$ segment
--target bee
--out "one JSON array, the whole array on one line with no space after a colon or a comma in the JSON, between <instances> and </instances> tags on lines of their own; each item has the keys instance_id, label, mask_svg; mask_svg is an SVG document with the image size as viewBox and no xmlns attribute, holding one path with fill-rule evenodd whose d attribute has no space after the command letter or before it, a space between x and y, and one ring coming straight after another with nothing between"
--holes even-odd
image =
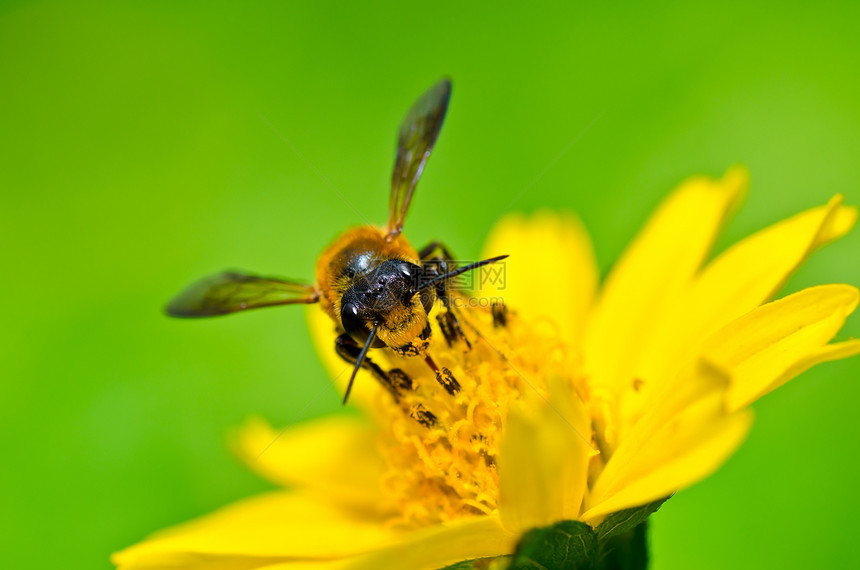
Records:
<instances>
[{"instance_id":1,"label":"bee","mask_svg":"<svg viewBox=\"0 0 860 570\"><path fill-rule=\"evenodd\" d=\"M437 366L428 352L431 333L429 318L438 299L442 306L436 318L448 344L459 340L468 343L451 305L451 278L507 257L502 255L456 268L448 248L437 240L417 251L402 234L405 217L413 198L415 188L434 146L446 113L451 93L451 82L446 78L435 84L416 101L408 112L399 130L396 157L392 176L387 227L363 226L349 229L324 250L316 264L316 285L240 272L226 271L205 278L191 285L168 303L166 313L175 317L210 317L269 306L318 303L335 324L339 335L335 342L335 352L354 367L342 402L346 404L358 369L367 368L396 397L411 386L411 380L400 370L384 371L367 356L369 350L385 348L403 356L422 357L435 374L437 380L453 395L460 387L449 370Z\"/></svg>"}]
</instances>

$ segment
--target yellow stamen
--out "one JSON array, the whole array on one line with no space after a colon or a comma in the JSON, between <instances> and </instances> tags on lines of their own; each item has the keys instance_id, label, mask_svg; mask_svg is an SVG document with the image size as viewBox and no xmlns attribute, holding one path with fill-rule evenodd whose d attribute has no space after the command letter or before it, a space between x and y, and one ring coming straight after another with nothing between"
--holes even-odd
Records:
<instances>
[{"instance_id":1,"label":"yellow stamen","mask_svg":"<svg viewBox=\"0 0 860 570\"><path fill-rule=\"evenodd\" d=\"M381 393L384 427L379 440L386 471L382 482L386 493L395 498L399 513L389 523L393 525L410 527L427 525L466 516L492 513L498 509L499 487L496 460L508 407L524 391L545 391L544 379L554 374L568 379L576 390L585 390L582 379L576 377L577 364L568 347L562 347L554 330L545 323L529 323L511 311L504 326L494 325L492 310L488 308L461 310L457 314L469 343L461 339L448 346L436 321L432 319L433 341L429 350L434 363L450 370L460 387L453 395L440 384L429 366L419 358L390 357L387 367L402 369L412 380L414 388L397 401L386 393ZM433 416L433 423L417 421L416 409Z\"/></svg>"}]
</instances>

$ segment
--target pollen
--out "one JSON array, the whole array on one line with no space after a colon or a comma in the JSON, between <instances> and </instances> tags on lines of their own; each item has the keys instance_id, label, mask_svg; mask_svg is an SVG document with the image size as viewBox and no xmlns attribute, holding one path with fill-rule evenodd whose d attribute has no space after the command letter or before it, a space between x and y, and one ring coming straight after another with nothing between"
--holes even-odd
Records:
<instances>
[{"instance_id":1,"label":"pollen","mask_svg":"<svg viewBox=\"0 0 860 570\"><path fill-rule=\"evenodd\" d=\"M391 367L402 370L411 380L411 388L398 399L384 392L382 432L379 442L386 467L382 483L386 494L394 499L397 513L389 522L398 527L418 527L468 516L494 513L498 507L499 488L496 459L509 405L527 391L545 392L542 379L553 376L569 377L576 390L584 390L584 381L570 372L580 369L568 346L561 344L551 322L530 323L511 312L495 306L487 309L473 308L453 312L462 330L462 336L453 339L442 329L451 319L433 319L432 341L428 353L440 369L437 373L420 358L390 357ZM436 311L447 311L438 304Z\"/></svg>"}]
</instances>

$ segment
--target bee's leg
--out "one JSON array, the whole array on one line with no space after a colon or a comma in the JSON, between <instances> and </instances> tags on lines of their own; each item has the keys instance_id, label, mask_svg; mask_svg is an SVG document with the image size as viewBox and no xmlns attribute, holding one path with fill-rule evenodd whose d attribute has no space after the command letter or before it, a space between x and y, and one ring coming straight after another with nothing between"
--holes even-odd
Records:
<instances>
[{"instance_id":1,"label":"bee's leg","mask_svg":"<svg viewBox=\"0 0 860 570\"><path fill-rule=\"evenodd\" d=\"M405 372L398 368L392 369L387 372L366 356L361 366L370 372L392 395L395 401L399 403L413 419L426 428L432 428L438 425L438 417L419 403L410 405L400 397L406 392L413 390L413 381ZM335 343L335 349L338 355L349 364L355 364L361 351L361 347L348 335L344 333L337 337Z\"/></svg>"},{"instance_id":2,"label":"bee's leg","mask_svg":"<svg viewBox=\"0 0 860 570\"><path fill-rule=\"evenodd\" d=\"M365 357L361 367L369 372L398 400L404 391L412 390L412 381L403 371L396 369L386 372L368 357ZM349 335L344 333L338 336L335 341L335 351L346 362L354 365L357 361L362 349Z\"/></svg>"},{"instance_id":3,"label":"bee's leg","mask_svg":"<svg viewBox=\"0 0 860 570\"><path fill-rule=\"evenodd\" d=\"M419 258L423 260L428 260L432 258L437 258L449 263L454 260L454 256L444 244L437 240L428 244L418 252Z\"/></svg>"},{"instance_id":4,"label":"bee's leg","mask_svg":"<svg viewBox=\"0 0 860 570\"><path fill-rule=\"evenodd\" d=\"M451 294L446 282L442 282L435 286L435 293L437 298L441 301L443 308L436 316L441 331L449 347L453 347L454 343L461 339L465 344L467 349L471 349L471 343L465 335L458 318L454 306L451 301Z\"/></svg>"},{"instance_id":5,"label":"bee's leg","mask_svg":"<svg viewBox=\"0 0 860 570\"><path fill-rule=\"evenodd\" d=\"M491 304L491 310L493 321L494 328L507 327L507 309L504 301L497 301L493 300Z\"/></svg>"},{"instance_id":6,"label":"bee's leg","mask_svg":"<svg viewBox=\"0 0 860 570\"><path fill-rule=\"evenodd\" d=\"M421 342L418 347L414 342L404 347L392 349L402 356L410 357L421 356L425 362L435 374L436 381L452 396L457 394L460 390L460 385L449 369L445 367L439 367L435 362L427 351L431 334L431 328L428 322L418 338ZM392 371L388 374L390 375L396 371ZM409 386L411 389L411 382Z\"/></svg>"},{"instance_id":7,"label":"bee's leg","mask_svg":"<svg viewBox=\"0 0 860 570\"><path fill-rule=\"evenodd\" d=\"M444 367L438 367L429 354L425 353L423 358L430 368L434 371L437 382L452 396L456 395L460 391L461 387L459 383L448 368Z\"/></svg>"},{"instance_id":8,"label":"bee's leg","mask_svg":"<svg viewBox=\"0 0 860 570\"><path fill-rule=\"evenodd\" d=\"M471 349L471 344L465 335L452 305L448 285L444 282L438 284L435 288L436 297L442 302L445 309L436 316L437 320L447 344L451 347L458 340L462 339L468 348ZM444 274L454 269L454 256L444 244L438 241L433 241L419 251L419 256L424 263L424 267L428 277Z\"/></svg>"},{"instance_id":9,"label":"bee's leg","mask_svg":"<svg viewBox=\"0 0 860 570\"><path fill-rule=\"evenodd\" d=\"M441 299L445 308L435 316L443 336L449 347L453 347L454 343L459 340L463 340L468 350L472 348L470 341L466 336L457 317L455 312L446 297L444 297L437 292L437 296Z\"/></svg>"},{"instance_id":10,"label":"bee's leg","mask_svg":"<svg viewBox=\"0 0 860 570\"><path fill-rule=\"evenodd\" d=\"M408 411L409 415L424 427L431 428L438 425L438 421L437 416L425 408L420 402L410 407Z\"/></svg>"}]
</instances>

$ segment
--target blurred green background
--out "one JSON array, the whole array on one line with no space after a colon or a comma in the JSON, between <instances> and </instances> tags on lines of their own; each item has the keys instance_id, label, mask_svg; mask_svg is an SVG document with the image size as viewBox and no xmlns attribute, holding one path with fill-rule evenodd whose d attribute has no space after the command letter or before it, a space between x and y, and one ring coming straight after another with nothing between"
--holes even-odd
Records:
<instances>
[{"instance_id":1,"label":"blurred green background","mask_svg":"<svg viewBox=\"0 0 860 570\"><path fill-rule=\"evenodd\" d=\"M311 279L316 255L339 231L361 220L340 193L367 219L384 223L395 130L410 101L443 74L454 79L454 94L447 122L410 214L407 233L417 243L441 236L463 258L477 255L488 226L522 190L512 209L565 208L577 210L594 235L599 262L605 271L663 195L684 176L701 172L718 175L736 161L750 167L753 187L746 207L730 225L719 247L840 192L860 204L860 12L856 3L726 2L717 7L518 3L513 9L456 2L398 2L376 6L330 2L18 2L0 4L0 232L4 267L0 370L3 385L0 557L9 568L109 568L108 555L151 532L268 488L230 456L224 434L254 413L281 425L340 410L339 395L329 384L308 340L301 310L281 309L201 322L170 321L161 314L162 303L191 279L228 266ZM756 404L757 424L745 445L717 475L670 500L653 519L653 568L857 567L857 513L859 359L820 366ZM789 282L788 291L827 281L860 284L860 230L820 252ZM860 335L860 318L852 316L839 338Z\"/></svg>"}]
</instances>

